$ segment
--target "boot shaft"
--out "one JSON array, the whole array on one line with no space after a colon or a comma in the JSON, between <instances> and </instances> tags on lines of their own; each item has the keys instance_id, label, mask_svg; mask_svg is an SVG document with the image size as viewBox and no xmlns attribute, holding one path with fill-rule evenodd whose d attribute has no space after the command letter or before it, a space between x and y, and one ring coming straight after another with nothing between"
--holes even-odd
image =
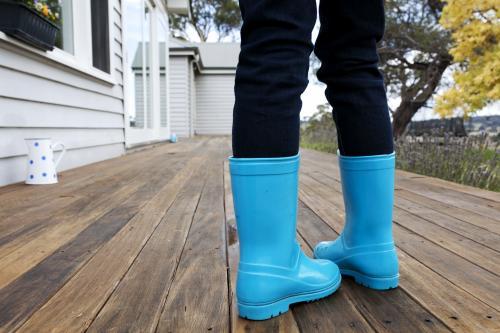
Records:
<instances>
[{"instance_id":1,"label":"boot shaft","mask_svg":"<svg viewBox=\"0 0 500 333\"><path fill-rule=\"evenodd\" d=\"M346 219L343 234L346 245L350 247L389 243L393 243L392 226L392 218L394 189L395 153L385 155L349 157L339 155L339 162L346 215Z\"/></svg>"},{"instance_id":2,"label":"boot shaft","mask_svg":"<svg viewBox=\"0 0 500 333\"><path fill-rule=\"evenodd\" d=\"M297 256L296 225L298 194L298 183L299 155L290 157L278 158L229 158L233 197L240 248L240 263L245 264L252 264L285 267L291 267L296 264Z\"/></svg>"}]
</instances>

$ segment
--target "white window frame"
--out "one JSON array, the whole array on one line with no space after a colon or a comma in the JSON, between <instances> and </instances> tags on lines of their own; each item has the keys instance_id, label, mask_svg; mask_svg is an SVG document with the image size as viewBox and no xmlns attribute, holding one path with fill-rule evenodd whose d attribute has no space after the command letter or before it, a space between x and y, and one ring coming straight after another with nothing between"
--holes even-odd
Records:
<instances>
[{"instance_id":1,"label":"white window frame","mask_svg":"<svg viewBox=\"0 0 500 333\"><path fill-rule=\"evenodd\" d=\"M160 117L159 121L160 131L160 135L167 137L170 135L170 97L169 93L170 79L169 52L169 35L170 37L169 28L169 19L167 13L162 13L163 15L157 18L157 25L161 20L165 24L167 31L167 37L164 42L165 44L165 48L164 52L165 56L165 83L166 109L167 107L166 114L166 120L167 126L161 126L161 104L160 107ZM160 40L158 40L158 45L160 45ZM158 62L161 63L161 61L159 58ZM161 97L161 91L160 93L160 99ZM160 50L158 50L159 55Z\"/></svg>"},{"instance_id":2,"label":"white window frame","mask_svg":"<svg viewBox=\"0 0 500 333\"><path fill-rule=\"evenodd\" d=\"M114 63L112 47L112 9L112 0L108 1L108 7L110 30L109 28L110 38L110 74L93 67L92 48L92 39L90 0L73 0L72 5L73 27L73 54L65 51L56 47L51 51L41 51L29 45L9 36L0 31L0 40L29 52L35 55L70 68L88 76L90 76L111 85L118 84L112 75Z\"/></svg>"},{"instance_id":3,"label":"white window frame","mask_svg":"<svg viewBox=\"0 0 500 333\"><path fill-rule=\"evenodd\" d=\"M148 123L147 106L145 112L144 127L136 128L130 126L129 116L131 112L131 108L135 108L135 100L130 100L128 90L136 88L129 85L129 74L128 67L133 60L124 56L123 61L124 71L123 69L124 79L125 135L127 148L142 144L168 140L170 133L170 107L169 88L169 70L168 66L169 54L168 37L166 42L167 74L166 78L167 108L167 127L161 127L160 106L160 78L159 59L158 55L159 51L158 26L158 16L161 16L168 26L168 16L164 8L164 4L157 0L142 0L142 9L148 2L151 10L151 33L150 38L152 59L151 57L150 73L153 77L152 98L152 128L148 127ZM127 24L125 1L122 1L122 15L123 25ZM127 37L124 35L122 39L124 54L127 52ZM143 80L147 80L146 75L143 75ZM143 90L147 86L143 84ZM125 34L126 29L122 28Z\"/></svg>"}]
</instances>

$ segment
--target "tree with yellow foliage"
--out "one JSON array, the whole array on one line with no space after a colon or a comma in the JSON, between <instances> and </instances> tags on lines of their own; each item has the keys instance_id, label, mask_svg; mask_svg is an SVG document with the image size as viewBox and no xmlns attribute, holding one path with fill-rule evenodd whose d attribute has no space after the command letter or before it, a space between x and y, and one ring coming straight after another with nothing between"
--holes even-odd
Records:
<instances>
[{"instance_id":1,"label":"tree with yellow foliage","mask_svg":"<svg viewBox=\"0 0 500 333\"><path fill-rule=\"evenodd\" d=\"M444 7L440 22L444 27L451 30L454 45L450 51L454 61L459 66L453 75L454 85L442 95L437 98L436 111L442 116L452 115L455 110L460 110L466 116L479 110L491 103L500 99L500 19L498 10L499 0L448 0L447 5Z\"/></svg>"}]
</instances>

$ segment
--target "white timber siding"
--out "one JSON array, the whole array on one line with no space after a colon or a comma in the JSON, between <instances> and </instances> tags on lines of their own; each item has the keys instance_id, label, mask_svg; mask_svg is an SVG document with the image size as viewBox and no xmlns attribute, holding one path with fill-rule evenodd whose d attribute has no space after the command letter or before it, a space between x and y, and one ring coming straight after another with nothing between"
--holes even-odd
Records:
<instances>
[{"instance_id":1,"label":"white timber siding","mask_svg":"<svg viewBox=\"0 0 500 333\"><path fill-rule=\"evenodd\" d=\"M198 74L195 79L196 85L196 108L195 131L196 135L212 135L231 134L232 122L232 116L234 101L234 74Z\"/></svg>"},{"instance_id":2,"label":"white timber siding","mask_svg":"<svg viewBox=\"0 0 500 333\"><path fill-rule=\"evenodd\" d=\"M161 109L160 118L160 126L163 127L167 127L167 119L168 105L168 101L169 97L167 95L167 82L165 70L161 70L160 75L160 111ZM164 111L167 110L167 112Z\"/></svg>"},{"instance_id":3,"label":"white timber siding","mask_svg":"<svg viewBox=\"0 0 500 333\"><path fill-rule=\"evenodd\" d=\"M59 171L118 156L125 152L124 137L122 45L122 20L120 0L110 0L110 28L111 80L105 80L63 64L11 42L3 35L0 44L0 186L24 180L27 160L27 150L23 138L34 137L49 137L66 145L67 152L59 167Z\"/></svg>"},{"instance_id":4,"label":"white timber siding","mask_svg":"<svg viewBox=\"0 0 500 333\"><path fill-rule=\"evenodd\" d=\"M171 133L175 133L179 137L189 137L192 131L190 126L191 120L192 105L191 100L192 94L191 90L192 88L190 83L192 75L191 73L191 64L189 58L184 56L178 57L170 56L170 73L169 77L170 89L170 111Z\"/></svg>"}]
</instances>

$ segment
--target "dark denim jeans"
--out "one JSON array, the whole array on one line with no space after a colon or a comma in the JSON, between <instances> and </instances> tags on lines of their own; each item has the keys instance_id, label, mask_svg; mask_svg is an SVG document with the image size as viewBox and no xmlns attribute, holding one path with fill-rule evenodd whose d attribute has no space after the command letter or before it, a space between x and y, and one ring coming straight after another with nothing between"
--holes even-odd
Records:
<instances>
[{"instance_id":1,"label":"dark denim jeans","mask_svg":"<svg viewBox=\"0 0 500 333\"><path fill-rule=\"evenodd\" d=\"M315 0L240 0L243 23L241 34L241 49L235 82L235 103L233 115L233 153L235 157L278 157L295 155L298 151L301 102L300 96L308 84L309 55L314 49L310 36L316 20L317 12ZM392 133L383 78L377 67L378 59L376 44L382 37L384 29L384 13L383 0L321 0L319 10L321 27L314 50L322 64L317 74L318 79L327 85L326 96L333 109L333 116L337 128L340 153L349 156L360 156L393 153Z\"/></svg>"}]
</instances>

